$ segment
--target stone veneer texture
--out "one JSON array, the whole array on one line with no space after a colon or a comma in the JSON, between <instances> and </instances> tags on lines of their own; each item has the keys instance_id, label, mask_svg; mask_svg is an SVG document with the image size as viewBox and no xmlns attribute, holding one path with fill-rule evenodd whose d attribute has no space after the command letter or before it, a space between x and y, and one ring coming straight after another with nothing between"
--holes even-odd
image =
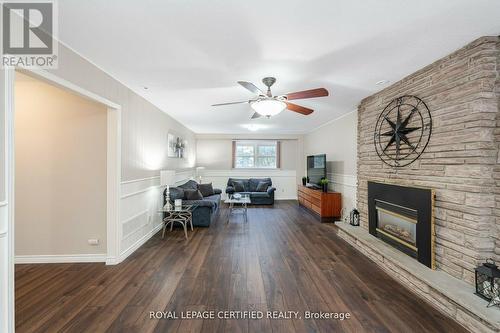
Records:
<instances>
[{"instance_id":1,"label":"stone veneer texture","mask_svg":"<svg viewBox=\"0 0 500 333\"><path fill-rule=\"evenodd\" d=\"M497 98L497 105L498 109L496 122L495 135L497 147L497 159L496 164L494 168L495 190L495 213L496 221L495 226L492 231L494 234L496 244L495 249L495 258L497 262L500 262L500 36L497 40L497 59L496 66L497 76L495 86L495 91Z\"/></svg>"},{"instance_id":2,"label":"stone veneer texture","mask_svg":"<svg viewBox=\"0 0 500 333\"><path fill-rule=\"evenodd\" d=\"M500 127L500 80L499 76L500 62L500 37L482 37L457 51L414 73L385 89L361 101L358 110L358 195L357 202L361 215L361 226L368 229L367 208L367 181L375 181L401 185L431 188L435 190L436 196L435 204L436 258L437 267L460 279L473 283L475 266L487 258L494 257L500 260L500 169L499 165ZM430 109L433 120L433 131L428 147L421 157L412 164L401 168L392 168L382 162L376 154L373 137L377 118L387 104L399 95L414 95L422 99Z\"/></svg>"}]
</instances>

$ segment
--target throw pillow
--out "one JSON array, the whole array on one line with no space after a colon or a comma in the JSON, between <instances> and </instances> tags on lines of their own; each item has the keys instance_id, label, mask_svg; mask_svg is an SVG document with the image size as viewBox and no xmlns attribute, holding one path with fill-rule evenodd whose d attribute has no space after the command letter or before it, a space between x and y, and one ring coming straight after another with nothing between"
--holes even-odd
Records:
<instances>
[{"instance_id":1,"label":"throw pillow","mask_svg":"<svg viewBox=\"0 0 500 333\"><path fill-rule=\"evenodd\" d=\"M189 189L185 189L184 191L186 200L201 200L203 199L203 195L202 194L199 190Z\"/></svg>"},{"instance_id":2,"label":"throw pillow","mask_svg":"<svg viewBox=\"0 0 500 333\"><path fill-rule=\"evenodd\" d=\"M200 184L198 185L198 189L204 197L207 197L215 194L214 191L212 184L213 183L208 183L210 184Z\"/></svg>"},{"instance_id":3,"label":"throw pillow","mask_svg":"<svg viewBox=\"0 0 500 333\"><path fill-rule=\"evenodd\" d=\"M183 199L185 196L184 191L182 188L176 187L170 187L170 198L172 201L176 199ZM166 194L166 189L165 192Z\"/></svg>"},{"instance_id":4,"label":"throw pillow","mask_svg":"<svg viewBox=\"0 0 500 333\"><path fill-rule=\"evenodd\" d=\"M233 185L235 192L244 192L245 190L244 183L241 181L233 181Z\"/></svg>"},{"instance_id":5,"label":"throw pillow","mask_svg":"<svg viewBox=\"0 0 500 333\"><path fill-rule=\"evenodd\" d=\"M259 182L256 188L256 192L266 192L268 187L269 186L267 182L261 182L263 181Z\"/></svg>"}]
</instances>

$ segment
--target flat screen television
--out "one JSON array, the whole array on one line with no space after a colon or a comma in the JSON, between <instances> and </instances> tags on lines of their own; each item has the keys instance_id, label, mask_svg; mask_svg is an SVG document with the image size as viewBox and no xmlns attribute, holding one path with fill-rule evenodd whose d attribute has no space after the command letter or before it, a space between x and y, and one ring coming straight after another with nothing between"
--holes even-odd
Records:
<instances>
[{"instance_id":1,"label":"flat screen television","mask_svg":"<svg viewBox=\"0 0 500 333\"><path fill-rule=\"evenodd\" d=\"M323 178L326 178L326 154L322 154L320 155L315 155L307 156L307 171L308 183L311 184L318 185L320 180Z\"/></svg>"}]
</instances>

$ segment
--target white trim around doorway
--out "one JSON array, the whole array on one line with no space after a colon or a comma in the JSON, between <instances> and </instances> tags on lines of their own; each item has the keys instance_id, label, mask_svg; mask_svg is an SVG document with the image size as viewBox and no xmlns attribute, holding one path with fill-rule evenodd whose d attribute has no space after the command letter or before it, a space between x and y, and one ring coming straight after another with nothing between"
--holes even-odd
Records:
<instances>
[{"instance_id":1,"label":"white trim around doorway","mask_svg":"<svg viewBox=\"0 0 500 333\"><path fill-rule=\"evenodd\" d=\"M7 230L0 230L3 238L7 238L8 249L6 271L7 280L1 288L6 287L7 291L6 304L0 304L0 318L5 317L5 322L0 321L0 331L14 332L15 323L14 304L14 266L15 262L14 245L15 221L14 210L14 117L15 111L14 98L15 74L16 70L37 78L103 105L107 107L107 220L107 252L105 256L99 257L97 261L104 261L108 264L115 264L120 254L120 243L121 235L120 210L121 152L121 106L105 98L72 83L44 70L33 70L5 68L3 77L5 98L4 102L5 114L5 148L6 168L4 176L6 180L6 200L2 203L7 210ZM68 256L65 261L74 259L74 262L82 262L82 257ZM44 262L49 262L49 258L45 258Z\"/></svg>"},{"instance_id":2,"label":"white trim around doorway","mask_svg":"<svg viewBox=\"0 0 500 333\"><path fill-rule=\"evenodd\" d=\"M14 120L14 69L8 68L4 70L4 91L5 135L5 179L6 189L5 200L7 211L7 227L4 231L4 235L7 239L7 302L6 307L8 311L0 317L6 317L5 322L0 329L6 329L6 332L14 332L15 328L15 312L14 281L15 277L14 262L14 195L13 181L14 179L14 155L13 148L14 138L13 134Z\"/></svg>"},{"instance_id":3,"label":"white trim around doorway","mask_svg":"<svg viewBox=\"0 0 500 333\"><path fill-rule=\"evenodd\" d=\"M51 73L44 70L37 70L15 69L18 71L64 89L85 98L101 104L107 107L107 229L107 243L106 264L116 264L116 259L120 253L120 246L121 232L119 215L121 170L121 106L103 97L74 84ZM78 259L73 262L80 262ZM28 261L24 260L25 264ZM12 83L14 85L14 78ZM53 262L60 262L56 260Z\"/></svg>"}]
</instances>

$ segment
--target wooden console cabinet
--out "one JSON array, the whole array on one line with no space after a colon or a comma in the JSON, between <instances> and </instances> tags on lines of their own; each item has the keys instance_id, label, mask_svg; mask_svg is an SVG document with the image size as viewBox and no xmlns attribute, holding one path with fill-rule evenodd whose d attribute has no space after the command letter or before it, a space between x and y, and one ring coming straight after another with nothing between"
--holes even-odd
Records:
<instances>
[{"instance_id":1,"label":"wooden console cabinet","mask_svg":"<svg viewBox=\"0 0 500 333\"><path fill-rule=\"evenodd\" d=\"M315 213L321 217L322 221L330 221L341 218L341 211L342 207L341 200L341 193L337 192L323 192L320 190L312 189L298 184L298 198L299 204Z\"/></svg>"}]
</instances>

